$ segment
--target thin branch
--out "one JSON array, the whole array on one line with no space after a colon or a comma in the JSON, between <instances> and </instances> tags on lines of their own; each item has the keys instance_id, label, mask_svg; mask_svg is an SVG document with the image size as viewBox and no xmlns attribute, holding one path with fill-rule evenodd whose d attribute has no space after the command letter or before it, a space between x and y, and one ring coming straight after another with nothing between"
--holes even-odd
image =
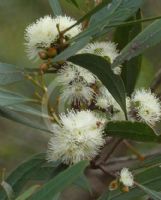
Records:
<instances>
[{"instance_id":1,"label":"thin branch","mask_svg":"<svg viewBox=\"0 0 161 200\"><path fill-rule=\"evenodd\" d=\"M106 144L102 151L102 156L101 154L100 160L99 158L96 162L96 166L100 165L107 162L107 161L110 157L114 151L115 151L118 146L122 141L122 139L116 139L113 143L112 147L111 147L109 151L109 146L107 145Z\"/></svg>"},{"instance_id":2,"label":"thin branch","mask_svg":"<svg viewBox=\"0 0 161 200\"><path fill-rule=\"evenodd\" d=\"M129 141L124 140L123 142L127 147L128 148L129 148L132 153L137 156L138 159L142 161L145 159L143 155L140 154L140 152L137 152L139 151L128 142Z\"/></svg>"}]
</instances>

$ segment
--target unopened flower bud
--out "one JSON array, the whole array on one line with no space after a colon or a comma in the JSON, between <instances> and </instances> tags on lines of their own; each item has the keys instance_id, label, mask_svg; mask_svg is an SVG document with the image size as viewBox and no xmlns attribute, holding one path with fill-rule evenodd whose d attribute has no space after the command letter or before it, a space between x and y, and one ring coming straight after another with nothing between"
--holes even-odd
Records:
<instances>
[{"instance_id":1,"label":"unopened flower bud","mask_svg":"<svg viewBox=\"0 0 161 200\"><path fill-rule=\"evenodd\" d=\"M48 69L48 64L46 63L44 63L40 65L40 70L44 72L45 71Z\"/></svg>"},{"instance_id":2,"label":"unopened flower bud","mask_svg":"<svg viewBox=\"0 0 161 200\"><path fill-rule=\"evenodd\" d=\"M47 53L48 57L51 58L55 57L57 54L57 49L53 47L52 48L48 48Z\"/></svg>"},{"instance_id":3,"label":"unopened flower bud","mask_svg":"<svg viewBox=\"0 0 161 200\"><path fill-rule=\"evenodd\" d=\"M109 186L109 190L112 191L117 189L118 187L118 182L119 181L115 180L111 182Z\"/></svg>"},{"instance_id":4,"label":"unopened flower bud","mask_svg":"<svg viewBox=\"0 0 161 200\"><path fill-rule=\"evenodd\" d=\"M48 58L48 56L46 52L45 51L41 51L40 53L39 51L39 57L43 60L49 59Z\"/></svg>"},{"instance_id":5,"label":"unopened flower bud","mask_svg":"<svg viewBox=\"0 0 161 200\"><path fill-rule=\"evenodd\" d=\"M129 187L128 186L124 186L122 189L123 192L129 192Z\"/></svg>"}]
</instances>

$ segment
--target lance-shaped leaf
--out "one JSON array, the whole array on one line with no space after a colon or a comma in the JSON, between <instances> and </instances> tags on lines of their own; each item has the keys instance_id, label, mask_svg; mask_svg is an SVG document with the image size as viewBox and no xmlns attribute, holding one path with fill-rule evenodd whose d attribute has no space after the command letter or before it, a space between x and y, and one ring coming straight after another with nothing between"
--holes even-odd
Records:
<instances>
[{"instance_id":1,"label":"lance-shaped leaf","mask_svg":"<svg viewBox=\"0 0 161 200\"><path fill-rule=\"evenodd\" d=\"M66 0L67 2L72 3L75 7L79 8L79 5L77 1L75 0Z\"/></svg>"},{"instance_id":2,"label":"lance-shaped leaf","mask_svg":"<svg viewBox=\"0 0 161 200\"><path fill-rule=\"evenodd\" d=\"M161 141L161 136L156 135L156 134L153 129L146 124L145 123L137 122L123 121L119 121L117 122L109 122L106 127L106 134L110 136L120 137L125 139L129 139L138 141L147 142L156 142L160 143Z\"/></svg>"},{"instance_id":3,"label":"lance-shaped leaf","mask_svg":"<svg viewBox=\"0 0 161 200\"><path fill-rule=\"evenodd\" d=\"M125 90L124 85L122 80L120 77L120 76L114 74L111 68L111 64L106 60L103 58L102 57L90 54L80 54L67 59L77 65L81 66L87 69L93 73L99 78L109 91L121 107L124 111L126 114Z\"/></svg>"},{"instance_id":4,"label":"lance-shaped leaf","mask_svg":"<svg viewBox=\"0 0 161 200\"><path fill-rule=\"evenodd\" d=\"M118 66L116 65L121 64L125 61L127 61L141 54L147 49L161 42L161 20L159 19L154 22L146 28L137 36L122 50L121 54L117 58L113 64L113 66Z\"/></svg>"},{"instance_id":5,"label":"lance-shaped leaf","mask_svg":"<svg viewBox=\"0 0 161 200\"><path fill-rule=\"evenodd\" d=\"M0 89L0 106L6 106L18 104L30 102L35 103L37 102L37 100L28 98L24 96L20 95L16 93L14 93L4 89Z\"/></svg>"},{"instance_id":6,"label":"lance-shaped leaf","mask_svg":"<svg viewBox=\"0 0 161 200\"><path fill-rule=\"evenodd\" d=\"M74 38L69 41L72 45L70 46L63 52L59 55L54 58L53 61L55 62L60 60L64 60L68 58L73 55L85 46L92 38L96 36L98 37L106 33L111 30L111 26L110 28L107 26L110 26L118 24L124 21L134 14L142 4L143 0L134 1L132 0L113 0L112 2L109 0L104 0L104 1L88 14L79 20L74 26L78 24L85 19L90 17L93 13L94 14L96 15L92 17L91 24L87 29ZM108 3L111 2L110 4Z\"/></svg>"},{"instance_id":7,"label":"lance-shaped leaf","mask_svg":"<svg viewBox=\"0 0 161 200\"><path fill-rule=\"evenodd\" d=\"M10 64L2 63L0 63L0 85L5 85L14 83L20 81L24 80L24 78L23 71L22 71L15 66Z\"/></svg>"},{"instance_id":8,"label":"lance-shaped leaf","mask_svg":"<svg viewBox=\"0 0 161 200\"><path fill-rule=\"evenodd\" d=\"M77 164L69 168L55 177L55 178L51 180L46 184L36 193L31 197L31 200L43 200L45 199L52 200L54 196L61 192L68 186L78 179L78 178L83 172L86 167L87 167L88 163L87 161L82 161Z\"/></svg>"},{"instance_id":9,"label":"lance-shaped leaf","mask_svg":"<svg viewBox=\"0 0 161 200\"><path fill-rule=\"evenodd\" d=\"M35 185L31 187L17 198L14 200L27 200L33 193L37 191L37 189L41 186L39 185Z\"/></svg>"},{"instance_id":10,"label":"lance-shaped leaf","mask_svg":"<svg viewBox=\"0 0 161 200\"><path fill-rule=\"evenodd\" d=\"M121 74L126 90L128 96L130 96L133 91L135 87L138 76L140 71L142 58L141 56L131 59L129 62L125 62L122 68L122 72ZM118 49L123 49L135 36L141 32L142 28L142 26L140 22L139 24L135 24L130 26L120 27L116 29L114 41L118 44ZM134 20L141 19L141 11L139 10L136 15L136 17L130 18L129 21ZM126 36L126 37L123 36L127 35Z\"/></svg>"},{"instance_id":11,"label":"lance-shaped leaf","mask_svg":"<svg viewBox=\"0 0 161 200\"><path fill-rule=\"evenodd\" d=\"M49 0L50 5L54 13L54 15L57 15L55 16L59 15L63 15L63 14L60 3L59 4L59 0Z\"/></svg>"},{"instance_id":12,"label":"lance-shaped leaf","mask_svg":"<svg viewBox=\"0 0 161 200\"><path fill-rule=\"evenodd\" d=\"M141 189L147 194L149 194L147 195L155 200L161 200L161 192L158 192L150 189L142 185L137 183L137 186Z\"/></svg>"},{"instance_id":13,"label":"lance-shaped leaf","mask_svg":"<svg viewBox=\"0 0 161 200\"><path fill-rule=\"evenodd\" d=\"M104 34L110 31L112 26L117 25L126 20L130 17L140 8L144 1L142 0L135 1L131 0L113 0L111 3L105 6L93 16L92 15L91 22L91 23L87 29L83 32L78 35L75 39L82 38L82 37L91 36L95 38L95 37L99 37Z\"/></svg>"},{"instance_id":14,"label":"lance-shaped leaf","mask_svg":"<svg viewBox=\"0 0 161 200\"><path fill-rule=\"evenodd\" d=\"M5 118L22 124L39 130L47 132L52 132L48 129L50 128L47 128L45 124L42 120L43 119L38 118L38 119L36 118L24 116L24 113L20 113L12 110L12 109L5 108L1 106L0 107L0 116Z\"/></svg>"},{"instance_id":15,"label":"lance-shaped leaf","mask_svg":"<svg viewBox=\"0 0 161 200\"><path fill-rule=\"evenodd\" d=\"M58 174L66 169L66 166L60 165L60 162L53 162L52 165L48 166L45 166L47 162L46 159L46 155L45 153L41 153L34 156L28 160L21 164L9 175L5 181L11 186L14 192L14 196L17 197L25 185L30 181L35 181L39 183L40 181L45 182L54 177ZM3 200L8 200L5 192L1 187L0 189L0 199Z\"/></svg>"}]
</instances>

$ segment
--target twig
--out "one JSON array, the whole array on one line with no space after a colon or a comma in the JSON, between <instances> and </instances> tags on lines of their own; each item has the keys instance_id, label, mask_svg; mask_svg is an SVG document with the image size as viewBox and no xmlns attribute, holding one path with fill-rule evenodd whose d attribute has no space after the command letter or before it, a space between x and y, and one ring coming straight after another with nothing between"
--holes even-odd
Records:
<instances>
[{"instance_id":1,"label":"twig","mask_svg":"<svg viewBox=\"0 0 161 200\"><path fill-rule=\"evenodd\" d=\"M124 140L123 139L123 143L132 151L132 153L136 155L139 160L143 161L145 159L144 156L139 153L136 149L136 148L133 147L128 141Z\"/></svg>"},{"instance_id":2,"label":"twig","mask_svg":"<svg viewBox=\"0 0 161 200\"><path fill-rule=\"evenodd\" d=\"M102 156L101 154L100 160L99 158L96 162L96 166L100 165L107 162L107 161L112 154L120 143L122 142L122 139L116 139L113 143L113 144L109 151L105 151L110 148L108 147L110 146L106 145L105 146L102 151Z\"/></svg>"}]
</instances>

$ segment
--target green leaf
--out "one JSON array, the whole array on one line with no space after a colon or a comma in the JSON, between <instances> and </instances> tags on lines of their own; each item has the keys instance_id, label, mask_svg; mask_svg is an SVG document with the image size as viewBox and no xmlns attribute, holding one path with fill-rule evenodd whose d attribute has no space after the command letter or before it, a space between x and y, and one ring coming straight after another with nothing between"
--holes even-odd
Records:
<instances>
[{"instance_id":1,"label":"green leaf","mask_svg":"<svg viewBox=\"0 0 161 200\"><path fill-rule=\"evenodd\" d=\"M91 193L92 193L92 189L90 184L88 180L84 174L82 174L74 183L74 185L76 185L85 190Z\"/></svg>"},{"instance_id":2,"label":"green leaf","mask_svg":"<svg viewBox=\"0 0 161 200\"><path fill-rule=\"evenodd\" d=\"M25 162L16 168L8 177L5 181L7 183L11 186L15 194L18 194L20 190L21 190L24 185L28 180L32 173L36 172L40 165L43 165L41 164L45 163L44 154L40 154L33 157L33 158ZM5 193L1 188L0 191L0 199L2 200L6 200L7 198Z\"/></svg>"},{"instance_id":3,"label":"green leaf","mask_svg":"<svg viewBox=\"0 0 161 200\"><path fill-rule=\"evenodd\" d=\"M59 0L49 0L49 3L54 13L54 15L57 15L55 16L59 15L63 15L63 14L60 3L59 4Z\"/></svg>"},{"instance_id":4,"label":"green leaf","mask_svg":"<svg viewBox=\"0 0 161 200\"><path fill-rule=\"evenodd\" d=\"M70 27L71 28L79 24L85 20L87 20L93 15L100 10L105 6L109 4L112 0L103 0L102 3L101 3L95 7L95 8L90 11L85 15L78 20L75 24Z\"/></svg>"},{"instance_id":5,"label":"green leaf","mask_svg":"<svg viewBox=\"0 0 161 200\"><path fill-rule=\"evenodd\" d=\"M130 96L133 91L135 87L138 76L140 71L142 58L141 57L137 57L135 58L134 58L128 62L126 62L123 66L121 75L126 89L127 95ZM135 36L141 32L142 28L141 22L140 24L136 24L129 26L124 27L120 27L116 30L114 42L118 43L118 49L123 49ZM132 19L134 20L141 19L141 13L140 9L137 13L135 18L133 17ZM132 18L128 19L131 20L131 19ZM123 36L127 35L126 36L126 37Z\"/></svg>"},{"instance_id":6,"label":"green leaf","mask_svg":"<svg viewBox=\"0 0 161 200\"><path fill-rule=\"evenodd\" d=\"M90 41L90 37L87 37L83 38L78 41L70 46L57 56L53 59L53 62L56 62L61 60L65 60L75 54L81 49Z\"/></svg>"},{"instance_id":7,"label":"green leaf","mask_svg":"<svg viewBox=\"0 0 161 200\"><path fill-rule=\"evenodd\" d=\"M107 135L112 136L120 137L125 139L129 139L138 141L147 142L161 142L161 136L157 136L152 128L150 127L146 124L139 122L121 121L117 121L119 122L109 122L107 125L105 130Z\"/></svg>"},{"instance_id":8,"label":"green leaf","mask_svg":"<svg viewBox=\"0 0 161 200\"><path fill-rule=\"evenodd\" d=\"M33 193L37 191L37 189L41 186L39 185L35 185L31 187L22 194L17 198L14 200L27 200Z\"/></svg>"},{"instance_id":9,"label":"green leaf","mask_svg":"<svg viewBox=\"0 0 161 200\"><path fill-rule=\"evenodd\" d=\"M67 2L72 3L75 7L79 8L79 5L76 0L67 0Z\"/></svg>"},{"instance_id":10,"label":"green leaf","mask_svg":"<svg viewBox=\"0 0 161 200\"><path fill-rule=\"evenodd\" d=\"M0 63L0 85L5 85L10 84L24 80L24 78L23 71L22 71L15 66L10 64L2 63Z\"/></svg>"},{"instance_id":11,"label":"green leaf","mask_svg":"<svg viewBox=\"0 0 161 200\"><path fill-rule=\"evenodd\" d=\"M136 11L142 4L143 0L134 1L132 0L127 1L125 0L113 0L111 4L107 4L112 1L110 0L105 0L82 18L75 24L71 27L69 28L71 28L83 21L84 19L88 19L92 14L96 13L95 17L94 15L90 26L84 31L74 38L70 40L71 45L74 41L74 44L70 46L52 60L55 62L60 60L64 60L75 54L87 44L91 39L97 35L97 37L101 36L101 35L106 33L112 29L107 27L107 26L117 24L127 19L136 12Z\"/></svg>"},{"instance_id":12,"label":"green leaf","mask_svg":"<svg viewBox=\"0 0 161 200\"><path fill-rule=\"evenodd\" d=\"M58 175L53 179L51 180L46 184L36 193L31 197L31 200L42 200L46 199L51 200L53 199L54 195L56 195L60 192L61 192L68 186L74 182L83 172L86 167L87 167L88 163L87 161L82 161L77 164L71 167L70 167L66 170Z\"/></svg>"},{"instance_id":13,"label":"green leaf","mask_svg":"<svg viewBox=\"0 0 161 200\"><path fill-rule=\"evenodd\" d=\"M120 76L114 74L111 68L111 66L109 62L103 58L102 57L90 54L80 54L67 59L77 65L81 66L87 69L93 73L99 78L109 91L121 107L124 111L126 114L125 90L124 85L122 80L120 77Z\"/></svg>"},{"instance_id":14,"label":"green leaf","mask_svg":"<svg viewBox=\"0 0 161 200\"><path fill-rule=\"evenodd\" d=\"M161 193L150 189L142 185L137 183L137 186L141 189L147 194L148 194L149 197L153 198L153 200L161 200Z\"/></svg>"},{"instance_id":15,"label":"green leaf","mask_svg":"<svg viewBox=\"0 0 161 200\"><path fill-rule=\"evenodd\" d=\"M16 112L11 109L5 108L1 106L0 107L0 116L8 119L22 124L39 130L47 132L51 132L46 126L42 120L28 117L25 117L24 114L22 114L18 112Z\"/></svg>"},{"instance_id":16,"label":"green leaf","mask_svg":"<svg viewBox=\"0 0 161 200\"><path fill-rule=\"evenodd\" d=\"M97 199L100 200L110 200L110 192L105 192Z\"/></svg>"},{"instance_id":17,"label":"green leaf","mask_svg":"<svg viewBox=\"0 0 161 200\"><path fill-rule=\"evenodd\" d=\"M112 2L100 10L93 16L91 17L94 19L91 19L91 25L83 32L76 36L74 40L84 37L91 36L94 38L99 37L108 32L111 30L113 25L118 25L122 22L126 20L136 12L141 6L144 1L142 0L135 1L131 0L113 0Z\"/></svg>"},{"instance_id":18,"label":"green leaf","mask_svg":"<svg viewBox=\"0 0 161 200\"><path fill-rule=\"evenodd\" d=\"M0 106L8 106L16 104L27 103L32 102L34 103L35 102L36 104L37 100L27 98L27 97L20 95L16 93L11 92L7 90L3 89L0 88Z\"/></svg>"},{"instance_id":19,"label":"green leaf","mask_svg":"<svg viewBox=\"0 0 161 200\"><path fill-rule=\"evenodd\" d=\"M146 28L137 36L122 50L121 54L117 58L113 64L113 66L118 66L116 65L121 64L125 62L126 61L128 61L133 58L141 54L147 49L155 45L161 41L161 20L157 20L154 22Z\"/></svg>"},{"instance_id":20,"label":"green leaf","mask_svg":"<svg viewBox=\"0 0 161 200\"><path fill-rule=\"evenodd\" d=\"M45 181L50 178L53 177L59 173L63 170L64 170L64 167L61 167L58 162L53 163L52 167L44 167L47 161L46 160L46 154L43 153L36 155L31 158L20 165L9 175L5 181L7 183L11 186L14 192L16 198L20 192L27 183L32 180L33 181ZM0 199L3 200L7 200L7 197L5 192L1 187L0 190Z\"/></svg>"}]
</instances>

